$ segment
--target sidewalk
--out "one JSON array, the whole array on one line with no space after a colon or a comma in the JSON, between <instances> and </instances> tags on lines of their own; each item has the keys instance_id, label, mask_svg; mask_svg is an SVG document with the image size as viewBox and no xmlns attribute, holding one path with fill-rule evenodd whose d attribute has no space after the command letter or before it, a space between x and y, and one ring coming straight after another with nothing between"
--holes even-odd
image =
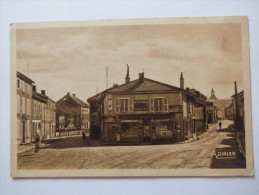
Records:
<instances>
[{"instance_id":1,"label":"sidewalk","mask_svg":"<svg viewBox=\"0 0 259 195\"><path fill-rule=\"evenodd\" d=\"M240 154L241 152L244 157L245 159L246 157L246 152L245 137L245 132L243 131L239 131L234 128L234 127L230 127L236 132L236 140L239 148Z\"/></svg>"},{"instance_id":2,"label":"sidewalk","mask_svg":"<svg viewBox=\"0 0 259 195\"><path fill-rule=\"evenodd\" d=\"M199 136L199 138L201 138L205 135L210 131L215 128L218 124L219 123L211 123L207 125L209 126L209 127L207 131L202 132ZM198 139L196 138L198 137L195 137L191 138L187 140L180 142L178 142L182 144L183 143L187 143L191 142Z\"/></svg>"},{"instance_id":3,"label":"sidewalk","mask_svg":"<svg viewBox=\"0 0 259 195\"><path fill-rule=\"evenodd\" d=\"M49 145L53 142L63 139L70 137L74 137L81 136L83 135L72 135L70 136L54 137L54 138L47 140L41 142L40 147L41 148L43 148ZM18 145L17 146L17 154L31 150L33 150L35 147L35 143L28 143L30 144Z\"/></svg>"}]
</instances>

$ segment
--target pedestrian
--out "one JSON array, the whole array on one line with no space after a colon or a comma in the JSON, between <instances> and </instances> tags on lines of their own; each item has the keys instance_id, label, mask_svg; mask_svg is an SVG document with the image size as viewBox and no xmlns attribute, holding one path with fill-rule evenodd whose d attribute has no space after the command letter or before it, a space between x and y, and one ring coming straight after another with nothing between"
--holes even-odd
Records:
<instances>
[{"instance_id":1,"label":"pedestrian","mask_svg":"<svg viewBox=\"0 0 259 195\"><path fill-rule=\"evenodd\" d=\"M222 122L220 120L219 124L219 128L220 130L222 126Z\"/></svg>"},{"instance_id":2,"label":"pedestrian","mask_svg":"<svg viewBox=\"0 0 259 195\"><path fill-rule=\"evenodd\" d=\"M196 133L197 140L199 140L199 130L197 128Z\"/></svg>"},{"instance_id":3,"label":"pedestrian","mask_svg":"<svg viewBox=\"0 0 259 195\"><path fill-rule=\"evenodd\" d=\"M38 132L37 131L35 138L35 149L34 153L38 153L40 148L40 137Z\"/></svg>"},{"instance_id":4,"label":"pedestrian","mask_svg":"<svg viewBox=\"0 0 259 195\"><path fill-rule=\"evenodd\" d=\"M84 131L83 130L83 135L82 139L85 140L86 140L86 136Z\"/></svg>"}]
</instances>

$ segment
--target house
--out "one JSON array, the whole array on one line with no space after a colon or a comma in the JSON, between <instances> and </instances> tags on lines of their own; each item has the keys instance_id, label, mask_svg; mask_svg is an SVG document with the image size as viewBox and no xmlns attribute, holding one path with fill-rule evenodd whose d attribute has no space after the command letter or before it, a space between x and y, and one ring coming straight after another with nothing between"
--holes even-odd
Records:
<instances>
[{"instance_id":1,"label":"house","mask_svg":"<svg viewBox=\"0 0 259 195\"><path fill-rule=\"evenodd\" d=\"M130 82L128 67L124 85L116 85L102 92L91 97L87 100L90 105L90 135L91 139L100 139L106 142L153 142L161 140L181 140L195 136L197 131L201 131L205 128L206 120L206 97L198 91L194 90L184 89L184 80L182 72L180 79L180 88L146 78L144 77L144 73L139 73L139 78Z\"/></svg>"},{"instance_id":2,"label":"house","mask_svg":"<svg viewBox=\"0 0 259 195\"><path fill-rule=\"evenodd\" d=\"M46 95L46 91L41 89L41 93L36 92L36 86L34 86L33 91L33 121L32 119L33 138L38 132L42 140L46 140L55 137L56 127L56 108L55 103L51 98Z\"/></svg>"},{"instance_id":3,"label":"house","mask_svg":"<svg viewBox=\"0 0 259 195\"><path fill-rule=\"evenodd\" d=\"M70 93L66 93L68 94L66 95L56 102L56 108L57 120L56 118L57 124L57 128L60 130L84 130L89 129L89 105L81 100L74 94L70 95Z\"/></svg>"},{"instance_id":4,"label":"house","mask_svg":"<svg viewBox=\"0 0 259 195\"><path fill-rule=\"evenodd\" d=\"M31 129L32 117L32 89L35 84L36 83L23 74L17 71L16 73L17 79L17 144L26 144L31 142L32 140L32 133Z\"/></svg>"}]
</instances>

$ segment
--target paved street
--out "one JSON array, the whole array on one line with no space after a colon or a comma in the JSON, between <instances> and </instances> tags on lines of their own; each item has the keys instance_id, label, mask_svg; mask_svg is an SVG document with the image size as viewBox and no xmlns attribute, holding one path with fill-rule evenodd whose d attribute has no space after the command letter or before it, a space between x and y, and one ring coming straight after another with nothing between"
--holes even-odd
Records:
<instances>
[{"instance_id":1,"label":"paved street","mask_svg":"<svg viewBox=\"0 0 259 195\"><path fill-rule=\"evenodd\" d=\"M245 160L240 154L234 138L234 131L229 127L230 121L223 121L223 126L222 130L218 130L218 125L216 125L209 131L200 136L199 140L194 139L183 143L160 145L116 146L108 146L90 147L84 142L80 136L63 139L41 149L39 153L35 154L31 151L18 154L18 169L101 169L105 168L112 169L124 169L151 168L155 169L164 168L216 168L230 168L245 167ZM216 157L212 155L213 151L217 152L235 152L236 155L236 159L216 159Z\"/></svg>"}]
</instances>

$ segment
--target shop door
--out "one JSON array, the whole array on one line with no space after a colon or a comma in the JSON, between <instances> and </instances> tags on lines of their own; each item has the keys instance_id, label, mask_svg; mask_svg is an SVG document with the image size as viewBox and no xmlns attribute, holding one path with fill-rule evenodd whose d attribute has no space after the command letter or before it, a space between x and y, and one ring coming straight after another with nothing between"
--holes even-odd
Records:
<instances>
[{"instance_id":1,"label":"shop door","mask_svg":"<svg viewBox=\"0 0 259 195\"><path fill-rule=\"evenodd\" d=\"M142 133L144 133L143 137L145 141L149 141L151 136L151 129L150 125L144 125L144 132Z\"/></svg>"}]
</instances>

